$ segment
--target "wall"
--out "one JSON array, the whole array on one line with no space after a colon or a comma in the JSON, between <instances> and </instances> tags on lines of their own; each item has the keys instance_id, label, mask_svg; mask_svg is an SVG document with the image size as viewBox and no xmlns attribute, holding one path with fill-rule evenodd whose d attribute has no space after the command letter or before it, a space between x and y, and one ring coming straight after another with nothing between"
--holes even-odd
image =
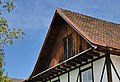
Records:
<instances>
[{"instance_id":1,"label":"wall","mask_svg":"<svg viewBox=\"0 0 120 82\"><path fill-rule=\"evenodd\" d=\"M60 82L80 82L80 76L78 77L78 81L76 81L77 79L77 77L79 73L79 68L76 68L76 69L69 72L69 81L68 80L68 72L60 76L59 75L60 81ZM90 66L90 64L89 64L85 65L85 66L80 68L80 69L84 69ZM57 77L53 79L52 78L51 82L59 78ZM49 82L51 81L46 81Z\"/></svg>"},{"instance_id":2,"label":"wall","mask_svg":"<svg viewBox=\"0 0 120 82\"><path fill-rule=\"evenodd\" d=\"M53 45L52 54L51 52L52 58L50 59L52 59L50 64L49 67L55 66L57 64L65 60L63 59L64 51L64 46L63 39L69 35L71 34L72 36L72 53L73 55L77 54L86 49L90 46L89 45L84 39L83 40L81 36L80 38L80 36L77 32L76 34L76 30L75 32L71 27L72 26L70 26L65 22L63 23L62 24L58 33L55 44Z\"/></svg>"},{"instance_id":3,"label":"wall","mask_svg":"<svg viewBox=\"0 0 120 82\"><path fill-rule=\"evenodd\" d=\"M101 77L103 69L104 64L105 62L105 58L103 58L94 62L93 63L93 70L94 78L94 82L100 82ZM105 65L105 69L103 77L102 82L107 82L107 76L106 67Z\"/></svg>"},{"instance_id":4,"label":"wall","mask_svg":"<svg viewBox=\"0 0 120 82\"><path fill-rule=\"evenodd\" d=\"M93 77L94 81L95 82L100 82L100 81L102 74L105 61L105 58L106 57L102 58L93 62L92 64L90 63L84 66L83 66L79 68L81 69L77 68L69 72L69 81L68 80L68 72L64 74L59 76L60 80L60 82L76 82L80 82L80 79L79 78L78 81L75 80L77 80L77 76L78 76L79 70L83 70L93 65L93 75L94 79ZM119 76L120 76L120 56L116 55L110 55L111 60ZM112 78L113 81L111 82L120 82L118 78L114 69L113 68L112 64L111 64ZM107 76L106 65L105 68L103 76L102 82L109 82L107 80ZM51 80L51 82L52 82L58 79L58 77L54 78ZM103 56L105 54L103 53L99 56ZM50 81L46 81L49 82L50 82ZM79 77L80 78L79 76L78 79Z\"/></svg>"},{"instance_id":5,"label":"wall","mask_svg":"<svg viewBox=\"0 0 120 82\"><path fill-rule=\"evenodd\" d=\"M92 64L90 63L84 66L80 67L80 70L82 70L89 67L93 65L93 76L94 82L100 82L101 77L102 75L103 69L105 62L105 58L106 57L102 58L93 62ZM120 56L114 55L110 55L110 57L112 61L113 65L114 65L116 70L120 77L120 69L119 71L120 67ZM79 71L79 68L76 68L76 69L69 72L69 82L76 82ZM120 82L114 70L112 65L111 64L112 78L113 82ZM68 73L66 73L62 75L60 77L60 82L68 82ZM103 75L102 82L108 82L107 77L106 65L105 64L104 74ZM56 79L58 79L58 77L55 78L51 80L54 81ZM103 53L101 53L101 56L105 54ZM80 79L78 79L78 82L80 82Z\"/></svg>"},{"instance_id":6,"label":"wall","mask_svg":"<svg viewBox=\"0 0 120 82\"><path fill-rule=\"evenodd\" d=\"M111 59L115 67L117 72L118 72L118 73L120 77L120 56L115 55L111 55ZM120 82L112 66L112 75L113 79L112 77L113 81L114 82Z\"/></svg>"}]
</instances>

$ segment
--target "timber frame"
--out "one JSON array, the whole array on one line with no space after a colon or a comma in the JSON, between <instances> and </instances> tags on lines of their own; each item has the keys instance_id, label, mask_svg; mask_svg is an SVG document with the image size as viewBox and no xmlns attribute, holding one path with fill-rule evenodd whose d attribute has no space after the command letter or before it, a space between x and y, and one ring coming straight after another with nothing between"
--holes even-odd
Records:
<instances>
[{"instance_id":1,"label":"timber frame","mask_svg":"<svg viewBox=\"0 0 120 82\"><path fill-rule=\"evenodd\" d=\"M111 66L112 66L120 82L120 77L113 63L110 58L110 54L106 53L107 54L100 55L100 53L96 52L94 48L90 48L86 50L66 60L57 65L42 72L34 76L30 79L31 81L32 82L36 79L42 82L46 82L46 81L50 80L50 81L51 82L51 79L56 78L54 77L58 77L59 82L61 82L59 78L59 76L64 74L67 73L68 73L68 82L70 82L69 79L69 72L78 68L79 68L79 70L77 78L75 82L79 82L78 81L79 78L81 82L81 77L78 76L81 76L81 72L82 72L91 68L93 69L93 62L103 58L105 58L104 66L103 67L100 81L97 82L104 82L102 81L105 70L105 66L107 70L107 74L108 82L112 82ZM87 65L87 64L91 64L92 65L82 70L80 70L80 67ZM94 75L92 74L93 76L91 77L94 77ZM92 81L94 82L94 80Z\"/></svg>"}]
</instances>

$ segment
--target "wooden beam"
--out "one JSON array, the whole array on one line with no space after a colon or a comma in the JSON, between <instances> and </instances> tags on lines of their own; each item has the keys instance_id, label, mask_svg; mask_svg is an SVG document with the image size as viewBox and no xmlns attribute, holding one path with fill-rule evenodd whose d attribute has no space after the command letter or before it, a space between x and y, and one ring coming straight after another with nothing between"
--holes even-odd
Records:
<instances>
[{"instance_id":1,"label":"wooden beam","mask_svg":"<svg viewBox=\"0 0 120 82\"><path fill-rule=\"evenodd\" d=\"M75 66L76 66L76 63L74 63L70 61L65 63L68 65Z\"/></svg>"},{"instance_id":2,"label":"wooden beam","mask_svg":"<svg viewBox=\"0 0 120 82\"><path fill-rule=\"evenodd\" d=\"M70 61L71 62L77 64L81 64L82 62L82 61L76 58Z\"/></svg>"},{"instance_id":3,"label":"wooden beam","mask_svg":"<svg viewBox=\"0 0 120 82\"><path fill-rule=\"evenodd\" d=\"M61 66L68 68L71 68L71 65L67 65L66 63Z\"/></svg>"},{"instance_id":4,"label":"wooden beam","mask_svg":"<svg viewBox=\"0 0 120 82\"><path fill-rule=\"evenodd\" d=\"M51 70L50 72L54 74L58 74L58 71L56 70Z\"/></svg>"},{"instance_id":5,"label":"wooden beam","mask_svg":"<svg viewBox=\"0 0 120 82\"><path fill-rule=\"evenodd\" d=\"M66 71L66 68L59 66L56 68L62 70Z\"/></svg>"},{"instance_id":6,"label":"wooden beam","mask_svg":"<svg viewBox=\"0 0 120 82\"><path fill-rule=\"evenodd\" d=\"M91 51L92 52L88 52L85 54L92 56L100 57L100 53L95 52Z\"/></svg>"},{"instance_id":7,"label":"wooden beam","mask_svg":"<svg viewBox=\"0 0 120 82\"><path fill-rule=\"evenodd\" d=\"M84 62L88 62L88 58L82 57L84 56L79 56L77 59Z\"/></svg>"},{"instance_id":8,"label":"wooden beam","mask_svg":"<svg viewBox=\"0 0 120 82\"><path fill-rule=\"evenodd\" d=\"M87 59L93 59L93 56L86 54L85 54L81 55L81 56Z\"/></svg>"},{"instance_id":9,"label":"wooden beam","mask_svg":"<svg viewBox=\"0 0 120 82\"><path fill-rule=\"evenodd\" d=\"M110 54L106 54L106 64L107 74L108 82L112 82L112 76L111 67L110 58Z\"/></svg>"},{"instance_id":10,"label":"wooden beam","mask_svg":"<svg viewBox=\"0 0 120 82\"><path fill-rule=\"evenodd\" d=\"M62 72L62 70L61 69L57 69L57 67L54 69L53 70L59 71L57 72Z\"/></svg>"}]
</instances>

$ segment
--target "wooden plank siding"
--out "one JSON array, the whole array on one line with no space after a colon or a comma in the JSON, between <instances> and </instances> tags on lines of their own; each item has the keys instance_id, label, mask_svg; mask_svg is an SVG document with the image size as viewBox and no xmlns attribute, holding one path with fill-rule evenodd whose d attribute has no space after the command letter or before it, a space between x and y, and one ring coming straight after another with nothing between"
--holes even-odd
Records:
<instances>
[{"instance_id":1,"label":"wooden plank siding","mask_svg":"<svg viewBox=\"0 0 120 82\"><path fill-rule=\"evenodd\" d=\"M64 40L63 42L64 38L65 38L70 35L72 35L72 55L75 55L81 52L82 51L83 51L91 46L77 33L77 32L72 29L70 25L69 25L65 22L63 22L57 35L57 37L56 41L53 46L53 48L51 53L52 57L51 55L51 61L49 67L50 67L54 66L63 61L64 61L63 56L64 58Z\"/></svg>"}]
</instances>

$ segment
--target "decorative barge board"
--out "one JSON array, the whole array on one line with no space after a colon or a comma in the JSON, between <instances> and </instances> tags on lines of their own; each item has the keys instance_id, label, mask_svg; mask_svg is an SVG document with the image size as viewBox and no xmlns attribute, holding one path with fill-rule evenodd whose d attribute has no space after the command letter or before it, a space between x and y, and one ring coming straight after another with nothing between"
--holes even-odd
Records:
<instances>
[{"instance_id":1,"label":"decorative barge board","mask_svg":"<svg viewBox=\"0 0 120 82\"><path fill-rule=\"evenodd\" d=\"M35 66L33 71L28 79L24 80L24 82L120 82L120 36L120 25L110 22L87 16L77 13L66 10L65 9L57 8L54 15L49 29L44 42L38 58Z\"/></svg>"}]
</instances>

